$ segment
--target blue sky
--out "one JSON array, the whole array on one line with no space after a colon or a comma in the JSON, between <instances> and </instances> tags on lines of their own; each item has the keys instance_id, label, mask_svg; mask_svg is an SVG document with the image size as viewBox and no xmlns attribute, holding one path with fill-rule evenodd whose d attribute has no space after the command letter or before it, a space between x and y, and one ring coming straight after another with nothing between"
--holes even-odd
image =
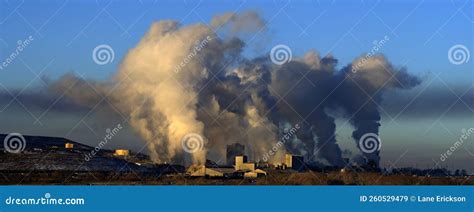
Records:
<instances>
[{"instance_id":1,"label":"blue sky","mask_svg":"<svg viewBox=\"0 0 474 212\"><path fill-rule=\"evenodd\" d=\"M104 78L114 71L127 50L135 45L153 21L165 19L179 20L183 25L201 22L208 23L214 15L229 11L239 11L254 10L259 11L268 22L269 30L266 35L263 48L248 50L249 55L259 55L269 51L274 44L283 43L291 47L295 56L300 55L313 48L323 54L331 53L340 60L340 65L345 65L361 54L371 50L373 40L380 40L387 36L391 39L381 50L394 64L407 66L412 73L423 74L427 72L449 72L449 78L466 83L464 75L472 68L472 63L454 67L447 59L447 50L452 46L459 43L472 47L472 1L459 9L466 1L360 1L243 1L224 1L218 4L207 1L145 1L141 4L134 1L54 1L27 1L23 2L19 1L2 1L2 8L0 18L2 24L1 39L3 58L16 48L16 42L32 35L36 41L21 55L25 62L38 72L52 60L56 60L42 73L53 78L72 70L93 78ZM30 80L23 64L17 61L9 67L8 72L15 71L14 76L6 72L0 74L0 78L9 80L1 82L6 85L20 87ZM95 46L105 43L113 46L116 54L114 62L106 66L98 66L91 60L90 53ZM262 42L262 39L255 38L254 42Z\"/></svg>"},{"instance_id":2,"label":"blue sky","mask_svg":"<svg viewBox=\"0 0 474 212\"><path fill-rule=\"evenodd\" d=\"M355 58L371 50L374 40L382 40L386 35L390 40L379 50L396 66L406 66L409 72L423 79L423 83L410 93L415 94L424 88L428 91L437 88L459 95L472 87L474 76L472 59L460 65L453 65L448 58L448 49L457 44L462 44L472 52L474 48L473 37L474 31L473 2L460 0L446 1L439 0L387 1L366 0L358 1L341 0L327 1L308 0L296 1L220 1L216 4L212 1L81 1L77 0L65 1L26 0L22 1L0 1L0 63L17 49L17 41L26 39L31 35L34 39L16 59L0 72L0 90L31 89L45 88L41 78L56 79L68 72L74 72L86 78L105 80L114 73L128 49L133 48L154 21L169 19L178 20L184 25L199 23L209 23L213 16L231 11L239 12L250 10L258 11L267 21L268 31L260 33L251 41L245 55L251 57L267 54L274 45L283 44L290 46L295 58L310 50L316 50L323 55L332 53L339 61L339 67L345 66ZM439 112L423 118L405 117L394 122L384 118L381 133L394 140L404 140L403 145L394 145L386 154L385 161L394 161L405 152L405 147L412 149L401 163L412 164L410 157L420 158L427 154L420 163L431 164L431 158L435 158L459 137L461 128L474 127L473 111L463 117L440 116L444 109ZM8 117L13 125L3 126L0 130L10 131L21 126L23 133L65 134L79 140L84 134L79 132L69 133L67 129L76 125L79 119L68 119L65 127L46 125L30 124L31 114L22 109L22 105L13 102L11 111L23 111L13 119L8 113L10 105L0 113L0 117ZM100 66L92 61L92 49L101 44L111 45L116 56L112 63ZM419 144L419 140L435 140L433 149L420 152L420 148L433 144ZM468 151L462 151L456 163L470 157ZM84 136L88 138L99 138L101 133ZM472 143L464 147L470 150L474 149ZM350 139L340 141L351 146ZM473 108L472 101L467 101L467 106ZM37 119L42 112L32 113ZM60 118L44 118L52 122ZM338 137L348 137L341 132ZM406 135L399 135L402 130ZM387 146L393 146L388 141ZM130 145L132 149L138 147Z\"/></svg>"}]
</instances>

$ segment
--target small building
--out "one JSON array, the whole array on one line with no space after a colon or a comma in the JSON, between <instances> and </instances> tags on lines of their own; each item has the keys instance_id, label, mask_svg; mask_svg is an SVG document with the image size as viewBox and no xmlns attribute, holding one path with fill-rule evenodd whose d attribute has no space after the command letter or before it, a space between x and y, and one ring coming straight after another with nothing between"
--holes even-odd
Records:
<instances>
[{"instance_id":1,"label":"small building","mask_svg":"<svg viewBox=\"0 0 474 212\"><path fill-rule=\"evenodd\" d=\"M289 154L285 154L285 162L286 168L289 168L295 170L300 171L304 170L305 166L304 161L304 157L302 156L297 156Z\"/></svg>"},{"instance_id":2,"label":"small building","mask_svg":"<svg viewBox=\"0 0 474 212\"><path fill-rule=\"evenodd\" d=\"M205 177L224 178L232 178L237 176L233 169L231 168L224 168L214 167L210 168L203 165L199 165L201 166L190 166L187 171L186 170L187 175L195 177Z\"/></svg>"},{"instance_id":3,"label":"small building","mask_svg":"<svg viewBox=\"0 0 474 212\"><path fill-rule=\"evenodd\" d=\"M74 148L74 144L72 143L65 143L65 149L73 149Z\"/></svg>"},{"instance_id":4,"label":"small building","mask_svg":"<svg viewBox=\"0 0 474 212\"><path fill-rule=\"evenodd\" d=\"M187 169L186 174L190 176L205 176L206 167L203 165L199 166L197 165L193 165L191 166Z\"/></svg>"},{"instance_id":5,"label":"small building","mask_svg":"<svg viewBox=\"0 0 474 212\"><path fill-rule=\"evenodd\" d=\"M245 156L236 156L235 159L235 165L234 167L236 171L240 171L238 170L245 171L254 171L256 169L256 165L255 163L251 163L247 162L247 157Z\"/></svg>"},{"instance_id":6,"label":"small building","mask_svg":"<svg viewBox=\"0 0 474 212\"><path fill-rule=\"evenodd\" d=\"M129 156L130 152L129 150L123 149L116 149L114 155L117 156Z\"/></svg>"},{"instance_id":7,"label":"small building","mask_svg":"<svg viewBox=\"0 0 474 212\"><path fill-rule=\"evenodd\" d=\"M283 170L287 169L287 167L285 163L281 164L274 164L274 168L278 170Z\"/></svg>"},{"instance_id":8,"label":"small building","mask_svg":"<svg viewBox=\"0 0 474 212\"><path fill-rule=\"evenodd\" d=\"M262 176L266 176L267 174L266 172L260 169L256 169L253 171L245 172L244 174L244 178L256 178Z\"/></svg>"},{"instance_id":9,"label":"small building","mask_svg":"<svg viewBox=\"0 0 474 212\"><path fill-rule=\"evenodd\" d=\"M236 162L232 165L234 165L235 170L241 170L243 164L247 162L247 157L242 155L243 156L236 156L234 160Z\"/></svg>"}]
</instances>

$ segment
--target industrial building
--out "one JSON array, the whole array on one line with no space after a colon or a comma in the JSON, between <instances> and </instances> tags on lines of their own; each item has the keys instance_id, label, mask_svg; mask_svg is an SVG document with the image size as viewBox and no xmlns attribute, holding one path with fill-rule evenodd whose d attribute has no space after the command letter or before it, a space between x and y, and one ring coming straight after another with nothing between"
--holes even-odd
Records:
<instances>
[{"instance_id":1,"label":"industrial building","mask_svg":"<svg viewBox=\"0 0 474 212\"><path fill-rule=\"evenodd\" d=\"M256 163L247 161L247 156L236 156L235 159L235 163L234 168L236 172L243 172L245 178L255 178L261 176L265 176L268 174L264 171L256 168Z\"/></svg>"},{"instance_id":2,"label":"industrial building","mask_svg":"<svg viewBox=\"0 0 474 212\"><path fill-rule=\"evenodd\" d=\"M197 177L208 177L229 178L255 178L261 176L265 176L268 174L263 170L256 168L256 164L254 163L247 162L247 156L236 156L234 160L235 161L234 168L226 167L210 166L208 167L204 165L196 166L190 166L186 172L188 176Z\"/></svg>"},{"instance_id":3,"label":"industrial building","mask_svg":"<svg viewBox=\"0 0 474 212\"><path fill-rule=\"evenodd\" d=\"M74 144L72 143L65 143L65 149L73 149L74 148Z\"/></svg>"},{"instance_id":4,"label":"industrial building","mask_svg":"<svg viewBox=\"0 0 474 212\"><path fill-rule=\"evenodd\" d=\"M267 174L266 172L260 169L256 169L253 171L249 172L245 172L244 174L244 178L256 178L262 176L266 176Z\"/></svg>"},{"instance_id":5,"label":"industrial building","mask_svg":"<svg viewBox=\"0 0 474 212\"><path fill-rule=\"evenodd\" d=\"M187 171L186 173L188 176L197 177L203 177L224 178L231 178L238 177L238 174L236 174L234 169L232 168L228 168L222 167L224 168L218 167L206 167L205 165L202 165L198 166L190 166Z\"/></svg>"},{"instance_id":6,"label":"industrial building","mask_svg":"<svg viewBox=\"0 0 474 212\"><path fill-rule=\"evenodd\" d=\"M291 169L299 171L301 171L305 169L304 158L303 156L298 156L289 154L285 154L285 164L284 162L285 167Z\"/></svg>"},{"instance_id":7,"label":"industrial building","mask_svg":"<svg viewBox=\"0 0 474 212\"><path fill-rule=\"evenodd\" d=\"M129 156L130 152L129 150L123 149L116 149L114 155L117 156Z\"/></svg>"},{"instance_id":8,"label":"industrial building","mask_svg":"<svg viewBox=\"0 0 474 212\"><path fill-rule=\"evenodd\" d=\"M234 160L235 160L235 164L234 167L236 171L251 171L255 170L256 164L254 163L249 163L247 160L247 156L236 156Z\"/></svg>"},{"instance_id":9,"label":"industrial building","mask_svg":"<svg viewBox=\"0 0 474 212\"><path fill-rule=\"evenodd\" d=\"M233 144L227 145L226 152L226 159L227 165L231 166L235 164L235 157L237 156L241 156L245 155L245 146L239 143L235 143Z\"/></svg>"}]
</instances>

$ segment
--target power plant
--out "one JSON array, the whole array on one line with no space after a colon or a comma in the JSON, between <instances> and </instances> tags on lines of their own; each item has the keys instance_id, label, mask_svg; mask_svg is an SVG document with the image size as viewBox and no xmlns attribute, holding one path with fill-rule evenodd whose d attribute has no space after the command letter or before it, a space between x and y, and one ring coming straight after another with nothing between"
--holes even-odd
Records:
<instances>
[{"instance_id":1,"label":"power plant","mask_svg":"<svg viewBox=\"0 0 474 212\"><path fill-rule=\"evenodd\" d=\"M2 164L0 168L0 174L5 177L0 179L0 184L85 184L96 183L100 184L112 182L123 184L137 183L148 184L254 184L276 185L281 184L333 184L337 185L346 184L375 184L380 182L361 182L355 181L362 175L373 175L379 177L370 177L362 179L375 179L400 175L411 177L410 181L400 181L399 184L411 182L420 177L436 184L464 182L467 175L466 171L460 170L453 174L447 169L423 170L411 168L395 168L389 171L379 169L374 161L368 160L365 166L352 163L345 159L346 166L342 167L304 162L305 157L286 153L281 161L266 162L262 161L251 161L245 153L245 145L235 143L227 146L226 161L221 164L208 160L203 164L197 164L186 167L180 165L165 163L159 164L150 159L150 156L125 149L117 149L113 150L103 149L97 150L96 148L63 138L35 136L25 136L24 151L17 153L12 153L0 146L0 160ZM430 181L437 177L445 181ZM0 134L0 139L4 139L8 135Z\"/></svg>"},{"instance_id":2,"label":"power plant","mask_svg":"<svg viewBox=\"0 0 474 212\"><path fill-rule=\"evenodd\" d=\"M266 170L272 169L289 170L301 171L305 169L304 157L288 154L285 155L285 161L283 161L277 166L272 166L267 163L263 163L250 162L245 154L245 145L235 143L233 144L227 145L226 154L226 166L221 166L214 163L210 163L205 165L192 165L187 169L186 174L192 177L226 178L255 178L268 175Z\"/></svg>"}]
</instances>

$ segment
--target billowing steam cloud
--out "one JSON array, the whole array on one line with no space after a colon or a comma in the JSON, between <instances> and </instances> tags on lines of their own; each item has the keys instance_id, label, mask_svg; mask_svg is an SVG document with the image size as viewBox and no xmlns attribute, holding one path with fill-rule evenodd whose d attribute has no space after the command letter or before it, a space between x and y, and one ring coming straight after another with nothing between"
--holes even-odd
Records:
<instances>
[{"instance_id":1,"label":"billowing steam cloud","mask_svg":"<svg viewBox=\"0 0 474 212\"><path fill-rule=\"evenodd\" d=\"M357 140L365 133L378 133L380 118L378 107L382 100L382 95L386 89L410 88L418 84L419 80L402 69L395 68L381 55L356 60L341 70L336 70L337 60L330 56L320 57L317 52L311 51L301 57L280 66L273 64L268 56L251 59L244 58L241 54L245 45L239 34L259 31L265 28L265 22L254 11L240 14L228 13L214 18L210 26L202 24L183 26L173 21L162 21L154 23L136 47L130 50L123 60L116 74L108 82L94 82L67 75L50 85L52 91L62 92L79 105L92 107L104 96L123 114L130 118L131 126L147 143L150 154L155 162L204 163L206 157L216 159L223 158L226 144L237 142L245 144L251 159L258 160L278 142L284 128L298 124L302 127L270 160L281 161L285 152L304 155L310 161L322 160L333 165L343 165L342 154L335 136L335 118L326 112L331 109L343 109L354 126L353 138ZM205 150L190 154L183 151L181 139L190 133L202 134L205 139ZM379 151L365 156L379 162ZM353 71L352 64L358 64L358 71ZM223 29L231 33L221 33ZM72 84L74 89L68 89Z\"/></svg>"}]
</instances>

